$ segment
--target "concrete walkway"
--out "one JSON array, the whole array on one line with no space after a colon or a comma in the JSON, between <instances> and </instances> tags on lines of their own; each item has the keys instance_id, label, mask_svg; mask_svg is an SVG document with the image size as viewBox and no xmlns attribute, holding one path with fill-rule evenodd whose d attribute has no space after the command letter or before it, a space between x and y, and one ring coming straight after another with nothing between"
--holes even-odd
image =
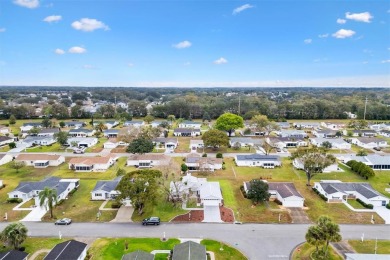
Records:
<instances>
[{"instance_id":1,"label":"concrete walkway","mask_svg":"<svg viewBox=\"0 0 390 260\"><path fill-rule=\"evenodd\" d=\"M386 224L390 224L390 210L385 207L374 207L374 211L382 218L384 219L385 223Z\"/></svg>"},{"instance_id":2,"label":"concrete walkway","mask_svg":"<svg viewBox=\"0 0 390 260\"><path fill-rule=\"evenodd\" d=\"M40 254L44 253L48 253L52 250L50 249L43 249L39 250L35 252L27 259L32 260L33 260L39 256Z\"/></svg>"},{"instance_id":3,"label":"concrete walkway","mask_svg":"<svg viewBox=\"0 0 390 260\"><path fill-rule=\"evenodd\" d=\"M111 220L110 222L122 223L126 223L133 222L131 219L132 215L134 211L134 208L131 206L121 206L118 211L116 216L115 219Z\"/></svg>"},{"instance_id":4,"label":"concrete walkway","mask_svg":"<svg viewBox=\"0 0 390 260\"><path fill-rule=\"evenodd\" d=\"M39 206L40 207L35 207L26 217L21 220L22 221L41 221L42 217L47 213L46 207L42 206L43 207Z\"/></svg>"},{"instance_id":5,"label":"concrete walkway","mask_svg":"<svg viewBox=\"0 0 390 260\"><path fill-rule=\"evenodd\" d=\"M105 207L109 200L105 200L101 205L99 208L99 211L116 211L119 209L115 208L105 208Z\"/></svg>"}]
</instances>

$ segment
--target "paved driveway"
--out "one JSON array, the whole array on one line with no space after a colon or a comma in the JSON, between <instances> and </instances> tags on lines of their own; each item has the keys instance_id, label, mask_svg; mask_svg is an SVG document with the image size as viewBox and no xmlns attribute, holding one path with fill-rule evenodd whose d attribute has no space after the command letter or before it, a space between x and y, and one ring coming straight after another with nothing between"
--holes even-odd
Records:
<instances>
[{"instance_id":1,"label":"paved driveway","mask_svg":"<svg viewBox=\"0 0 390 260\"><path fill-rule=\"evenodd\" d=\"M131 218L134 210L135 209L131 206L121 206L118 211L116 217L112 220L109 222L125 223L132 222Z\"/></svg>"},{"instance_id":2,"label":"paved driveway","mask_svg":"<svg viewBox=\"0 0 390 260\"><path fill-rule=\"evenodd\" d=\"M204 206L204 218L203 222L222 222L220 212L219 206Z\"/></svg>"},{"instance_id":3,"label":"paved driveway","mask_svg":"<svg viewBox=\"0 0 390 260\"><path fill-rule=\"evenodd\" d=\"M296 207L291 207L293 208L288 208L290 213L290 215L292 219L292 223L299 224L307 224L312 223L308 217L306 213L302 208Z\"/></svg>"},{"instance_id":4,"label":"paved driveway","mask_svg":"<svg viewBox=\"0 0 390 260\"><path fill-rule=\"evenodd\" d=\"M41 221L41 218L45 215L47 211L45 207L43 205L42 207L38 206L39 207L36 207L24 218L20 221Z\"/></svg>"}]
</instances>

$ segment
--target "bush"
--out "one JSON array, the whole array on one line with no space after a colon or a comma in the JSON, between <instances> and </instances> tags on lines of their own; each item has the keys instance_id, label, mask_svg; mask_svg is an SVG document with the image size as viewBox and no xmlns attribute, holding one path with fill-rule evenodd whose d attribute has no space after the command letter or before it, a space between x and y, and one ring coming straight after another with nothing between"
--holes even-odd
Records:
<instances>
[{"instance_id":1,"label":"bush","mask_svg":"<svg viewBox=\"0 0 390 260\"><path fill-rule=\"evenodd\" d=\"M246 197L247 199L247 195L244 189L244 186L242 185L241 184L240 189L245 199Z\"/></svg>"},{"instance_id":2,"label":"bush","mask_svg":"<svg viewBox=\"0 0 390 260\"><path fill-rule=\"evenodd\" d=\"M64 204L62 203L66 200L62 199L58 201L56 205L57 206L62 205L60 204Z\"/></svg>"},{"instance_id":3,"label":"bush","mask_svg":"<svg viewBox=\"0 0 390 260\"><path fill-rule=\"evenodd\" d=\"M328 201L327 197L319 192L316 188L312 187L312 189L316 194L320 196L320 198L327 202Z\"/></svg>"},{"instance_id":4,"label":"bush","mask_svg":"<svg viewBox=\"0 0 390 260\"><path fill-rule=\"evenodd\" d=\"M367 204L358 198L355 200L358 202L364 207L368 209L373 209L373 205L371 204Z\"/></svg>"},{"instance_id":5,"label":"bush","mask_svg":"<svg viewBox=\"0 0 390 260\"><path fill-rule=\"evenodd\" d=\"M201 157L207 157L207 154L205 153L201 155L203 156Z\"/></svg>"},{"instance_id":6,"label":"bush","mask_svg":"<svg viewBox=\"0 0 390 260\"><path fill-rule=\"evenodd\" d=\"M114 201L111 205L111 208L116 208L114 209L119 208L121 207L121 203L115 202Z\"/></svg>"},{"instance_id":7,"label":"bush","mask_svg":"<svg viewBox=\"0 0 390 260\"><path fill-rule=\"evenodd\" d=\"M222 170L226 170L226 166L224 164L222 167Z\"/></svg>"},{"instance_id":8,"label":"bush","mask_svg":"<svg viewBox=\"0 0 390 260\"><path fill-rule=\"evenodd\" d=\"M217 153L216 156L216 158L223 158L223 154L221 153Z\"/></svg>"},{"instance_id":9,"label":"bush","mask_svg":"<svg viewBox=\"0 0 390 260\"><path fill-rule=\"evenodd\" d=\"M7 198L7 203L18 203L18 204L22 202L23 200L20 198L9 198L8 200Z\"/></svg>"},{"instance_id":10,"label":"bush","mask_svg":"<svg viewBox=\"0 0 390 260\"><path fill-rule=\"evenodd\" d=\"M183 163L182 165L181 163L181 170L182 172L186 172L188 170L188 166L187 165Z\"/></svg>"},{"instance_id":11,"label":"bush","mask_svg":"<svg viewBox=\"0 0 390 260\"><path fill-rule=\"evenodd\" d=\"M389 202L386 206L387 209L390 209L390 204Z\"/></svg>"},{"instance_id":12,"label":"bush","mask_svg":"<svg viewBox=\"0 0 390 260\"><path fill-rule=\"evenodd\" d=\"M351 169L353 171L364 178L367 179L370 177L376 176L375 175L375 173L373 169L365 164L361 162L358 162L354 160L351 160L346 163Z\"/></svg>"}]
</instances>

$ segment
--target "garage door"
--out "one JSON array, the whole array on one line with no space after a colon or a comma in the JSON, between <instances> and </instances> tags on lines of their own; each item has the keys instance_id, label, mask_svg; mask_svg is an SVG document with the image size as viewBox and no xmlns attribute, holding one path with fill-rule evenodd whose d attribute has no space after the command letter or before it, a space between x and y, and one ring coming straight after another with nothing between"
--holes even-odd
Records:
<instances>
[{"instance_id":1,"label":"garage door","mask_svg":"<svg viewBox=\"0 0 390 260\"><path fill-rule=\"evenodd\" d=\"M286 207L303 207L303 201L301 200L286 200L283 202L283 206Z\"/></svg>"}]
</instances>

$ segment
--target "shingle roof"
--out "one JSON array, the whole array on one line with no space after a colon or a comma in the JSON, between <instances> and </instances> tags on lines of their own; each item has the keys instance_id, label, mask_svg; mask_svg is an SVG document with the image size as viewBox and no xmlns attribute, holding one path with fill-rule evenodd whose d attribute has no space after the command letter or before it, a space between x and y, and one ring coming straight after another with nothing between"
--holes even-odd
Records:
<instances>
[{"instance_id":1,"label":"shingle roof","mask_svg":"<svg viewBox=\"0 0 390 260\"><path fill-rule=\"evenodd\" d=\"M65 191L66 189L69 185L69 183L64 181L62 182L60 181L61 179L57 177L50 177L41 181L35 182L20 182L19 185L12 191L19 191L23 193L28 193L35 190L42 190L46 187L56 189L58 195Z\"/></svg>"},{"instance_id":2,"label":"shingle roof","mask_svg":"<svg viewBox=\"0 0 390 260\"><path fill-rule=\"evenodd\" d=\"M327 192L328 194L332 194L336 192L343 192L343 193L355 191L359 193L368 199L378 196L382 196L383 198L383 195L378 192L368 183L355 183L347 182L349 183L336 182L338 183L333 182L329 182L321 181L319 184L322 186L323 190Z\"/></svg>"},{"instance_id":3,"label":"shingle roof","mask_svg":"<svg viewBox=\"0 0 390 260\"><path fill-rule=\"evenodd\" d=\"M27 259L28 253L16 250L11 250L4 252L0 252L0 260L22 260Z\"/></svg>"},{"instance_id":4,"label":"shingle roof","mask_svg":"<svg viewBox=\"0 0 390 260\"><path fill-rule=\"evenodd\" d=\"M222 196L220 187L219 182L208 182L201 186L200 193L200 198L214 197L215 198L220 199L224 198Z\"/></svg>"},{"instance_id":5,"label":"shingle roof","mask_svg":"<svg viewBox=\"0 0 390 260\"><path fill-rule=\"evenodd\" d=\"M72 158L69 162L69 164L76 164L80 165L81 164L86 165L103 164L107 164L112 158L109 156L105 157L86 157Z\"/></svg>"},{"instance_id":6,"label":"shingle roof","mask_svg":"<svg viewBox=\"0 0 390 260\"><path fill-rule=\"evenodd\" d=\"M192 241L189 241L182 243L175 246L173 250L172 260L205 260L207 256L206 255L206 250L205 246L199 244Z\"/></svg>"},{"instance_id":7,"label":"shingle roof","mask_svg":"<svg viewBox=\"0 0 390 260\"><path fill-rule=\"evenodd\" d=\"M152 260L154 259L154 255L141 250L138 250L127 254L122 257L122 260Z\"/></svg>"},{"instance_id":8,"label":"shingle roof","mask_svg":"<svg viewBox=\"0 0 390 260\"><path fill-rule=\"evenodd\" d=\"M121 177L118 177L113 180L108 180L98 181L93 190L94 193L94 191L103 190L109 192L115 190L123 176L119 176Z\"/></svg>"},{"instance_id":9,"label":"shingle roof","mask_svg":"<svg viewBox=\"0 0 390 260\"><path fill-rule=\"evenodd\" d=\"M83 252L87 246L87 244L74 240L70 240L58 244L54 247L44 259L45 260L77 260Z\"/></svg>"},{"instance_id":10,"label":"shingle roof","mask_svg":"<svg viewBox=\"0 0 390 260\"><path fill-rule=\"evenodd\" d=\"M120 130L118 129L110 129L102 131L105 133L112 134L118 134Z\"/></svg>"},{"instance_id":11,"label":"shingle roof","mask_svg":"<svg viewBox=\"0 0 390 260\"><path fill-rule=\"evenodd\" d=\"M39 133L58 133L60 132L59 128L44 128L40 130Z\"/></svg>"},{"instance_id":12,"label":"shingle roof","mask_svg":"<svg viewBox=\"0 0 390 260\"><path fill-rule=\"evenodd\" d=\"M78 128L80 129L73 129L69 130L70 135L72 133L77 133L81 132L85 133L89 133L93 131L92 129Z\"/></svg>"},{"instance_id":13,"label":"shingle roof","mask_svg":"<svg viewBox=\"0 0 390 260\"><path fill-rule=\"evenodd\" d=\"M163 154L132 154L134 155L130 155L128 159L131 160L159 160L170 161L171 159L171 157Z\"/></svg>"},{"instance_id":14,"label":"shingle roof","mask_svg":"<svg viewBox=\"0 0 390 260\"><path fill-rule=\"evenodd\" d=\"M282 198L287 198L292 196L296 196L302 198L304 197L296 190L294 183L284 182L267 182L268 186L269 186L269 190L273 190L277 191ZM245 182L247 189L250 189L250 182Z\"/></svg>"},{"instance_id":15,"label":"shingle roof","mask_svg":"<svg viewBox=\"0 0 390 260\"><path fill-rule=\"evenodd\" d=\"M249 144L250 143L256 144L259 145L261 145L265 142L261 139L259 139L247 137L231 137L230 139L230 143L236 143L236 142Z\"/></svg>"},{"instance_id":16,"label":"shingle roof","mask_svg":"<svg viewBox=\"0 0 390 260\"><path fill-rule=\"evenodd\" d=\"M151 140L154 142L163 143L173 142L174 143L178 143L178 139L176 138L168 138L162 137L158 137Z\"/></svg>"},{"instance_id":17,"label":"shingle roof","mask_svg":"<svg viewBox=\"0 0 390 260\"><path fill-rule=\"evenodd\" d=\"M62 156L60 155L40 154L36 154L30 153L32 154L19 154L16 158L15 160L20 161L29 161L42 160L46 160L50 161L53 160L57 160Z\"/></svg>"},{"instance_id":18,"label":"shingle roof","mask_svg":"<svg viewBox=\"0 0 390 260\"><path fill-rule=\"evenodd\" d=\"M238 155L236 156L237 160L241 160L246 161L248 160L253 161L266 161L273 160L280 161L280 157L279 156L269 155L252 154L250 155Z\"/></svg>"},{"instance_id":19,"label":"shingle roof","mask_svg":"<svg viewBox=\"0 0 390 260\"><path fill-rule=\"evenodd\" d=\"M186 163L191 163L208 164L222 164L223 160L224 159L219 158L205 157L200 157L200 155L196 154L189 154L186 158Z\"/></svg>"},{"instance_id":20,"label":"shingle roof","mask_svg":"<svg viewBox=\"0 0 390 260\"><path fill-rule=\"evenodd\" d=\"M14 139L12 138L5 136L0 136L0 142L11 140Z\"/></svg>"}]
</instances>

